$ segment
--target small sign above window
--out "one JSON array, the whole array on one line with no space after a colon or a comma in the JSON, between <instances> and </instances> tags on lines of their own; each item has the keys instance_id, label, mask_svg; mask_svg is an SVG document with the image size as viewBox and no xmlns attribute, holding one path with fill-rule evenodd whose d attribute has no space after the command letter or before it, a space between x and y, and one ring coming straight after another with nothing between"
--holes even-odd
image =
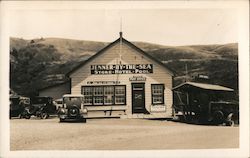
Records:
<instances>
[{"instance_id":1,"label":"small sign above window","mask_svg":"<svg viewBox=\"0 0 250 158\"><path fill-rule=\"evenodd\" d=\"M146 81L146 77L140 76L132 76L134 77L130 77L129 80L130 81Z\"/></svg>"}]
</instances>

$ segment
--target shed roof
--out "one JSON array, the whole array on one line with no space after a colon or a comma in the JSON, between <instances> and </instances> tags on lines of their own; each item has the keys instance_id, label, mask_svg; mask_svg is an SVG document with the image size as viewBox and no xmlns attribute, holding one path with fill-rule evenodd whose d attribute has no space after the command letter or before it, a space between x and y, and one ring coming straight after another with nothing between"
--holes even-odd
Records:
<instances>
[{"instance_id":1,"label":"shed roof","mask_svg":"<svg viewBox=\"0 0 250 158\"><path fill-rule=\"evenodd\" d=\"M147 53L145 52L141 49L136 46L132 43L125 39L121 36L119 37L121 38L119 38L105 47L85 61L82 62L72 70L65 75L69 76L74 72L83 66L87 63L91 61L98 56L103 53L108 49L112 47L115 44L120 42L121 41L126 44L132 48L136 50L143 55L149 58L162 66L168 71L170 75L174 76L174 71L172 70L161 62Z\"/></svg>"},{"instance_id":2,"label":"shed roof","mask_svg":"<svg viewBox=\"0 0 250 158\"><path fill-rule=\"evenodd\" d=\"M66 84L70 84L70 81L69 80L59 83L48 86L37 90L40 91L38 92L45 90L56 87L62 85Z\"/></svg>"},{"instance_id":3,"label":"shed roof","mask_svg":"<svg viewBox=\"0 0 250 158\"><path fill-rule=\"evenodd\" d=\"M191 82L186 82L184 83L183 83L173 88L173 90L174 90L185 87L190 86L206 90L222 91L233 91L235 90L227 87L226 87L218 85L210 84L201 83Z\"/></svg>"}]
</instances>

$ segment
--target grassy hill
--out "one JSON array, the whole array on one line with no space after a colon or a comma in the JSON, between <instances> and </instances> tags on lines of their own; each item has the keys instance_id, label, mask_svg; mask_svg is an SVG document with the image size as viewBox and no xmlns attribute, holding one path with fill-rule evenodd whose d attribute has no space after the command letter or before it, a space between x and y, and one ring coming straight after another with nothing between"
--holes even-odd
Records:
<instances>
[{"instance_id":1,"label":"grassy hill","mask_svg":"<svg viewBox=\"0 0 250 158\"><path fill-rule=\"evenodd\" d=\"M68 39L50 38L44 38L28 40L17 38L10 38L10 64L11 68L10 81L11 88L19 94L28 95L35 95L38 89L57 83L63 82L67 80L65 74L74 68L82 61L86 60L108 44L109 43L90 41L85 41ZM131 42L162 62L176 72L175 80L174 84L177 85L183 82L186 78L186 66L188 71L189 80L194 80L193 76L197 76L199 74L204 74L209 75L210 79L208 82L216 84L219 84L233 88L238 90L238 45L234 43L222 45L202 45L180 46L174 47L142 42Z\"/></svg>"}]
</instances>

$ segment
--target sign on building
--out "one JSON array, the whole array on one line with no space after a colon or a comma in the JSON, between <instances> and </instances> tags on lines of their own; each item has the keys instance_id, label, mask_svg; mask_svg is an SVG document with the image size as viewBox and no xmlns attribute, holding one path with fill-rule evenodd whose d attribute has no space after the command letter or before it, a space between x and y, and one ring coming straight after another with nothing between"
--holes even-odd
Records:
<instances>
[{"instance_id":1,"label":"sign on building","mask_svg":"<svg viewBox=\"0 0 250 158\"><path fill-rule=\"evenodd\" d=\"M108 65L91 65L91 74L99 75L108 74L146 74L153 73L153 64L118 64L112 65L114 64L110 64Z\"/></svg>"}]
</instances>

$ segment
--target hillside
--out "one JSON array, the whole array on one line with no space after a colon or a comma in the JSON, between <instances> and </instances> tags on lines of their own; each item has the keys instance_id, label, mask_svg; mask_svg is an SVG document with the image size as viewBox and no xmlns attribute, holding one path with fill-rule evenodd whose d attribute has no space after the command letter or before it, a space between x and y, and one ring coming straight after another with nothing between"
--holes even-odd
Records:
<instances>
[{"instance_id":1,"label":"hillside","mask_svg":"<svg viewBox=\"0 0 250 158\"><path fill-rule=\"evenodd\" d=\"M10 38L10 63L11 68L10 81L11 88L19 94L28 95L35 95L38 89L57 83L65 82L67 79L64 75L71 70L81 62L86 60L108 44L109 43L90 41L85 41L68 39L50 38L44 38L28 40L17 38ZM175 80L175 85L179 84L185 80L186 76L186 66L188 71L189 80L193 80L192 76L196 76L199 74L204 74L209 75L210 79L208 82L222 85L238 89L238 47L236 43L221 45L203 45L181 46L174 47L142 42L131 42L154 57L161 60L166 65L172 69L176 73Z\"/></svg>"}]
</instances>

